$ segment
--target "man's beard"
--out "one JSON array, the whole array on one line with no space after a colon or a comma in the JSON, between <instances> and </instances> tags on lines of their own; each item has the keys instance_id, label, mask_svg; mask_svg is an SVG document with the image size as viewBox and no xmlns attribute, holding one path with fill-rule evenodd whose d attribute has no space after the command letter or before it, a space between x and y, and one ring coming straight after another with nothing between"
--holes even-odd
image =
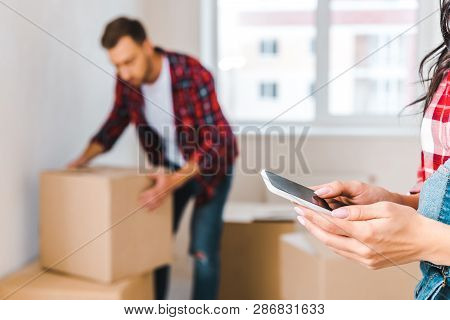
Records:
<instances>
[{"instance_id":1,"label":"man's beard","mask_svg":"<svg viewBox=\"0 0 450 320\"><path fill-rule=\"evenodd\" d=\"M140 85L141 85L145 82L150 82L150 77L153 70L153 67L150 56L146 60L146 65L144 77L141 82Z\"/></svg>"}]
</instances>

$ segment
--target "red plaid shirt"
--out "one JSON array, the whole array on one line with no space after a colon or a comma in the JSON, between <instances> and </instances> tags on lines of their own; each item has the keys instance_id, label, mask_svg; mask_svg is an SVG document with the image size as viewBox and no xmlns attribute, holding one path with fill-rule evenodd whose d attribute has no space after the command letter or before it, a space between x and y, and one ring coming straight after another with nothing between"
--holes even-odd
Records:
<instances>
[{"instance_id":1,"label":"red plaid shirt","mask_svg":"<svg viewBox=\"0 0 450 320\"><path fill-rule=\"evenodd\" d=\"M217 99L213 77L197 60L189 56L171 52L166 52L157 47L157 51L167 56L170 65L173 105L177 142L184 159L188 161L194 160L198 163L201 173L195 177L202 187L202 191L197 197L196 206L209 200L214 194L216 186L220 183L238 155L237 143L230 126L223 114ZM164 145L163 141L156 131L148 125L144 111L145 107L144 98L140 88L136 88L120 79L116 81L115 100L113 108L106 121L91 141L99 143L104 146L105 151L110 150L130 122L136 126L140 143L147 154L150 163L154 165L163 165L167 164L164 154Z\"/></svg>"},{"instance_id":2,"label":"red plaid shirt","mask_svg":"<svg viewBox=\"0 0 450 320\"><path fill-rule=\"evenodd\" d=\"M450 101L449 97L450 91L450 72L447 72L444 77L430 104L425 113L421 128L421 143L422 147L421 158L421 164L419 168L417 176L418 180L416 185L411 192L416 193L420 192L422 186L425 180L430 176L443 164L450 158L450 125L448 124L450 112Z\"/></svg>"}]
</instances>

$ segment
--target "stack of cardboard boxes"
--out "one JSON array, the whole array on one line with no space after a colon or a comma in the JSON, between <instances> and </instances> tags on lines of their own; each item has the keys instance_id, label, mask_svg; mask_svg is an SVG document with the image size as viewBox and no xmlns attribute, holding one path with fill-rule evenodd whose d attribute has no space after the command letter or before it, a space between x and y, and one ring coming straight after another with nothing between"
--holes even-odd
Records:
<instances>
[{"instance_id":1,"label":"stack of cardboard boxes","mask_svg":"<svg viewBox=\"0 0 450 320\"><path fill-rule=\"evenodd\" d=\"M156 268L172 261L172 197L167 197L162 206L151 212L141 206L138 201L139 194L150 187L152 182L144 175L138 173L137 169L104 168L106 167L72 171L68 170L44 172L41 176L40 197L40 263L34 262L19 271L0 281L0 298L15 299L153 299L152 271Z\"/></svg>"}]
</instances>

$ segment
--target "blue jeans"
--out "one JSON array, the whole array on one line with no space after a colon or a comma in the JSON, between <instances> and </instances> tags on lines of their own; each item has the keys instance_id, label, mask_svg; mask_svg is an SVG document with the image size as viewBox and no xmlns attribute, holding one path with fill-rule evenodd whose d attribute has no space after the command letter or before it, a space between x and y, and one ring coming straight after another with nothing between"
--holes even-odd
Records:
<instances>
[{"instance_id":1,"label":"blue jeans","mask_svg":"<svg viewBox=\"0 0 450 320\"><path fill-rule=\"evenodd\" d=\"M195 206L193 212L190 225L190 241L189 252L194 258L194 274L192 298L196 300L206 300L217 299L219 286L220 266L220 243L223 225L223 210L231 185L233 168L230 166L228 171L221 182L217 187L214 197L206 203L200 206ZM179 227L183 212L189 200L200 192L200 186L193 178L175 191L173 199L174 201L173 232L176 233ZM156 299L165 299L169 282L170 266L165 266L155 270L155 285Z\"/></svg>"},{"instance_id":2,"label":"blue jeans","mask_svg":"<svg viewBox=\"0 0 450 320\"><path fill-rule=\"evenodd\" d=\"M445 164L440 167L436 172L425 181L421 191L418 212L429 218L446 224L450 224L450 159ZM420 266L423 276L422 280L417 285L415 291L415 298L422 300L450 300L450 273L449 266L441 266L425 261L421 261Z\"/></svg>"}]
</instances>

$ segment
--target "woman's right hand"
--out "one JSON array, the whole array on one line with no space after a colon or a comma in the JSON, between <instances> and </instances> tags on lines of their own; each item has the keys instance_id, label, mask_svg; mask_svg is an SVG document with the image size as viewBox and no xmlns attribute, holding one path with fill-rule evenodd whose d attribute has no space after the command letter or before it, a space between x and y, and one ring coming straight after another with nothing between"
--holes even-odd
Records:
<instances>
[{"instance_id":1,"label":"woman's right hand","mask_svg":"<svg viewBox=\"0 0 450 320\"><path fill-rule=\"evenodd\" d=\"M393 193L383 188L358 181L334 181L334 182L312 187L315 191L316 195L326 200L332 209L335 209L343 205L367 205L383 201L386 201L399 203L401 200L399 194Z\"/></svg>"}]
</instances>

